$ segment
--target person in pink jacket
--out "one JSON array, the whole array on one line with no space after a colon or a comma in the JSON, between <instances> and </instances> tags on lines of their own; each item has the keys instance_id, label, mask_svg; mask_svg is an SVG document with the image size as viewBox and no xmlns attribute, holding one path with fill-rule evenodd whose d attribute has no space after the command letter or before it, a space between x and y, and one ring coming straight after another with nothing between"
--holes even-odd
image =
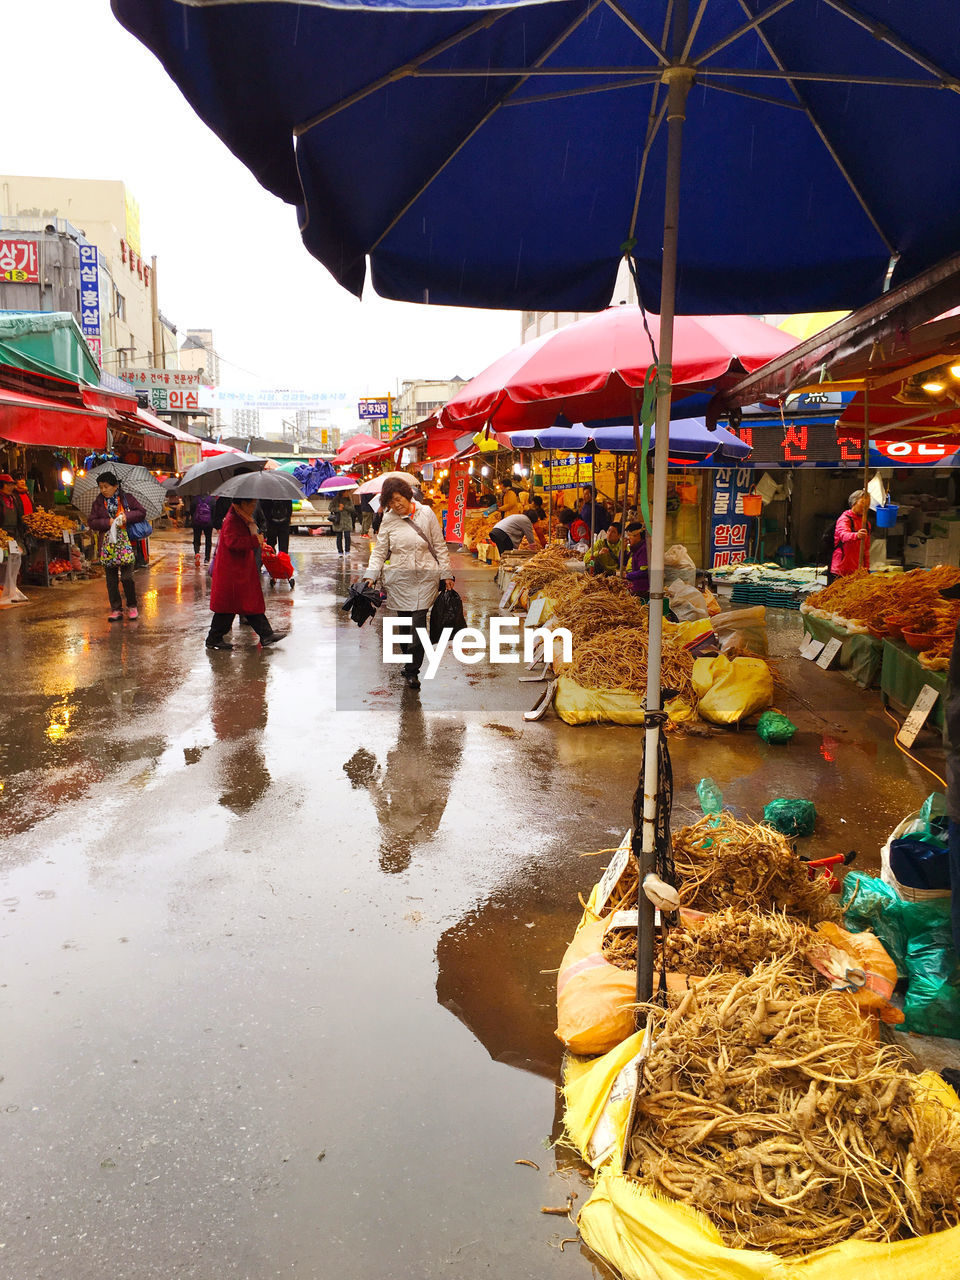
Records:
<instances>
[{"instance_id":1,"label":"person in pink jacket","mask_svg":"<svg viewBox=\"0 0 960 1280\"><path fill-rule=\"evenodd\" d=\"M848 499L849 507L837 520L834 533L834 549L831 564L831 578L853 574L863 567L869 570L870 554L870 539L867 517L870 505L869 494L861 488L850 494Z\"/></svg>"}]
</instances>

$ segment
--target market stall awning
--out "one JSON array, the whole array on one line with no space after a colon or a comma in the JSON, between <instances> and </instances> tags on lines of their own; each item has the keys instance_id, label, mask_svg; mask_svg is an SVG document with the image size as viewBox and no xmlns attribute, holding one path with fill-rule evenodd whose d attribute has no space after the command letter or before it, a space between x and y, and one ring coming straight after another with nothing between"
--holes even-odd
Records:
<instances>
[{"instance_id":1,"label":"market stall awning","mask_svg":"<svg viewBox=\"0 0 960 1280\"><path fill-rule=\"evenodd\" d=\"M905 389L899 379L891 385L857 393L843 411L837 423L837 432L862 442L865 428L868 423L871 436L880 436L887 440L916 441L960 434L960 405L950 400L940 402L918 385L911 389Z\"/></svg>"},{"instance_id":2,"label":"market stall awning","mask_svg":"<svg viewBox=\"0 0 960 1280\"><path fill-rule=\"evenodd\" d=\"M0 364L25 372L96 386L100 381L100 372L74 316L68 312L46 312L0 311Z\"/></svg>"},{"instance_id":3,"label":"market stall awning","mask_svg":"<svg viewBox=\"0 0 960 1280\"><path fill-rule=\"evenodd\" d=\"M381 450L384 442L366 433L359 433L346 441L332 458L334 465L339 465L362 460L367 453Z\"/></svg>"},{"instance_id":4,"label":"market stall awning","mask_svg":"<svg viewBox=\"0 0 960 1280\"><path fill-rule=\"evenodd\" d=\"M41 446L101 449L106 447L107 412L100 413L5 389L0 389L0 437L22 444Z\"/></svg>"}]
</instances>

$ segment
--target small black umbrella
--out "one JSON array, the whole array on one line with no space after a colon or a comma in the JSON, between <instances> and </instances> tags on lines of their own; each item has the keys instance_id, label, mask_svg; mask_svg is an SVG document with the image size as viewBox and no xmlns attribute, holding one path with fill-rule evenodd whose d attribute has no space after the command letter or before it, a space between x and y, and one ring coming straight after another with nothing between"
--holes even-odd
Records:
<instances>
[{"instance_id":1,"label":"small black umbrella","mask_svg":"<svg viewBox=\"0 0 960 1280\"><path fill-rule=\"evenodd\" d=\"M189 468L175 488L180 496L193 496L211 493L226 480L239 473L263 470L267 459L246 455L224 453L205 459Z\"/></svg>"},{"instance_id":2,"label":"small black umbrella","mask_svg":"<svg viewBox=\"0 0 960 1280\"><path fill-rule=\"evenodd\" d=\"M215 491L216 495L233 499L284 500L303 500L303 491L291 476L278 470L239 473L218 486Z\"/></svg>"}]
</instances>

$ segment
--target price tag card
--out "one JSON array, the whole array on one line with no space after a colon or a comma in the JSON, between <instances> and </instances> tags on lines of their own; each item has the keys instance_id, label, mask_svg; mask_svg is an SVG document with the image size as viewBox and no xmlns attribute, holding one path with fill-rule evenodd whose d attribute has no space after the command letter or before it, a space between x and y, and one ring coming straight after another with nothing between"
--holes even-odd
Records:
<instances>
[{"instance_id":1,"label":"price tag card","mask_svg":"<svg viewBox=\"0 0 960 1280\"><path fill-rule=\"evenodd\" d=\"M638 926L638 908L619 910L611 915L604 931L605 933L615 929L625 929L636 930Z\"/></svg>"},{"instance_id":2,"label":"price tag card","mask_svg":"<svg viewBox=\"0 0 960 1280\"><path fill-rule=\"evenodd\" d=\"M827 670L840 651L843 642L838 638L832 638L826 645L820 655L816 660L817 665L823 669Z\"/></svg>"},{"instance_id":3,"label":"price tag card","mask_svg":"<svg viewBox=\"0 0 960 1280\"><path fill-rule=\"evenodd\" d=\"M824 642L816 639L811 635L806 640L799 650L801 656L807 659L813 659L817 658L824 648Z\"/></svg>"},{"instance_id":4,"label":"price tag card","mask_svg":"<svg viewBox=\"0 0 960 1280\"><path fill-rule=\"evenodd\" d=\"M931 686L924 685L907 717L896 736L896 740L901 746L908 748L913 745L919 732L934 706L939 696L938 691Z\"/></svg>"},{"instance_id":5,"label":"price tag card","mask_svg":"<svg viewBox=\"0 0 960 1280\"><path fill-rule=\"evenodd\" d=\"M536 627L540 622L547 602L545 597L540 597L532 603L527 613L525 622L525 626Z\"/></svg>"},{"instance_id":6,"label":"price tag card","mask_svg":"<svg viewBox=\"0 0 960 1280\"><path fill-rule=\"evenodd\" d=\"M62 541L66 544L72 544L73 540L73 537L70 531L66 530L63 530L62 535Z\"/></svg>"},{"instance_id":7,"label":"price tag card","mask_svg":"<svg viewBox=\"0 0 960 1280\"><path fill-rule=\"evenodd\" d=\"M597 894L596 909L599 913L607 904L628 863L631 850L631 832L627 831L622 841L599 883Z\"/></svg>"}]
</instances>

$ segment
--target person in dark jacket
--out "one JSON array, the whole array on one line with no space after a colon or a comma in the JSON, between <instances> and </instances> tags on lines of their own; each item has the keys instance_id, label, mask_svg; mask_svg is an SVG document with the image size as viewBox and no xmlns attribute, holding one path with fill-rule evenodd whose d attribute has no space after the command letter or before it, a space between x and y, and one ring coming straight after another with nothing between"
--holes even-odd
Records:
<instances>
[{"instance_id":1,"label":"person in dark jacket","mask_svg":"<svg viewBox=\"0 0 960 1280\"><path fill-rule=\"evenodd\" d=\"M263 512L265 523L263 531L267 542L275 546L278 552L288 553L292 519L293 501L275 499L263 501L260 505Z\"/></svg>"},{"instance_id":2,"label":"person in dark jacket","mask_svg":"<svg viewBox=\"0 0 960 1280\"><path fill-rule=\"evenodd\" d=\"M255 513L257 502L253 500L234 500L223 521L213 565L210 604L213 616L205 647L212 649L233 649L226 637L237 614L241 615L257 634L262 645L267 646L281 639L282 635L273 630L265 615L265 606L256 555L262 548L264 539L258 527Z\"/></svg>"},{"instance_id":3,"label":"person in dark jacket","mask_svg":"<svg viewBox=\"0 0 960 1280\"><path fill-rule=\"evenodd\" d=\"M190 501L190 508L195 562L198 567L201 563L200 548L202 539L204 542L204 563L209 564L212 546L212 534L214 525L216 500L211 494L194 495Z\"/></svg>"},{"instance_id":4,"label":"person in dark jacket","mask_svg":"<svg viewBox=\"0 0 960 1280\"><path fill-rule=\"evenodd\" d=\"M612 522L612 518L604 506L596 500L595 491L587 488L586 498L580 513L580 517L587 526L593 530L594 534L605 532ZM591 509L593 513L593 519L591 522Z\"/></svg>"},{"instance_id":5,"label":"person in dark jacket","mask_svg":"<svg viewBox=\"0 0 960 1280\"><path fill-rule=\"evenodd\" d=\"M136 587L133 574L135 559L134 548L127 532L127 526L147 519L146 512L137 499L123 491L116 474L103 470L98 476L99 495L94 501L88 521L89 528L98 534L98 558L104 568L109 601L111 609L107 619L112 622L120 621L123 615L120 588L122 582L129 621L138 618Z\"/></svg>"}]
</instances>

